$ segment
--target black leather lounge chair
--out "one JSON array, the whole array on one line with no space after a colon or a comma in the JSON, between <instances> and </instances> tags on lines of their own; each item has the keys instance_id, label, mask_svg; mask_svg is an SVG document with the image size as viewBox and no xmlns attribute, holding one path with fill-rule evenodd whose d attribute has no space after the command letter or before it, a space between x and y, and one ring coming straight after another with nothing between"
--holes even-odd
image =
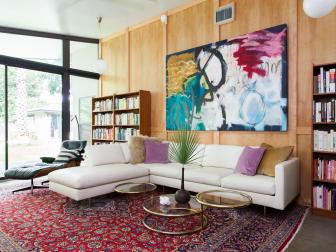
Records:
<instances>
[{"instance_id":1,"label":"black leather lounge chair","mask_svg":"<svg viewBox=\"0 0 336 252\"><path fill-rule=\"evenodd\" d=\"M31 165L25 165L21 166L13 167L5 172L5 177L7 178L19 180L31 180L31 186L23 188L12 191L12 193L27 190L31 190L31 194L33 194L33 189L48 188L47 186L40 186L34 185L34 178L41 177L46 175L55 170L77 166L79 166L81 161L83 160L83 155L87 142L88 141L84 141L68 140L63 142L59 155L55 158L47 157L41 157L42 163L39 163Z\"/></svg>"}]
</instances>

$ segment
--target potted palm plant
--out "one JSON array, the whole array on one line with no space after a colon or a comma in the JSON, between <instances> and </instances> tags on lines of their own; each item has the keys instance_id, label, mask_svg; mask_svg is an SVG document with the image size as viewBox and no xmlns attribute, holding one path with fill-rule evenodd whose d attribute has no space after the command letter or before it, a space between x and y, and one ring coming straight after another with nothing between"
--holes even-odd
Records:
<instances>
[{"instance_id":1,"label":"potted palm plant","mask_svg":"<svg viewBox=\"0 0 336 252\"><path fill-rule=\"evenodd\" d=\"M199 154L201 150L198 148L199 140L198 135L194 132L189 130L184 125L179 131L175 132L171 139L172 141L171 146L169 150L169 155L171 159L181 164L182 166L182 170L181 189L175 192L175 199L178 203L183 204L189 202L190 198L190 192L184 189L184 170L186 165L194 163L198 159L200 158Z\"/></svg>"}]
</instances>

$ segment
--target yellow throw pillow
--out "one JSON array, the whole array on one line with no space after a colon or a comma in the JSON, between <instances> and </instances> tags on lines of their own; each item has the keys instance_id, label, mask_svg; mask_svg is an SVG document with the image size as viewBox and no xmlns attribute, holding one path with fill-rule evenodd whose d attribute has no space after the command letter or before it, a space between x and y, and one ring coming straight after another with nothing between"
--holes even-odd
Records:
<instances>
[{"instance_id":1,"label":"yellow throw pillow","mask_svg":"<svg viewBox=\"0 0 336 252\"><path fill-rule=\"evenodd\" d=\"M258 168L257 173L258 174L275 177L275 165L284 161L288 160L292 153L294 148L293 146L276 147L272 147L272 146L265 143L263 143L259 146L266 149L263 156Z\"/></svg>"},{"instance_id":2,"label":"yellow throw pillow","mask_svg":"<svg viewBox=\"0 0 336 252\"><path fill-rule=\"evenodd\" d=\"M146 136L135 136L131 137L129 142L130 158L130 163L132 164L143 163L145 159L145 148L144 141L147 140L151 141L160 142L160 140L159 139Z\"/></svg>"}]
</instances>

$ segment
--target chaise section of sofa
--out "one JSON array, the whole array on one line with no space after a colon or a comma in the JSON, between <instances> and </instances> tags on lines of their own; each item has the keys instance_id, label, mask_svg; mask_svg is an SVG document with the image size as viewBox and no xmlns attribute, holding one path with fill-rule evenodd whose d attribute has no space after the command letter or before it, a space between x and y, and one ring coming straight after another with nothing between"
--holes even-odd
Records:
<instances>
[{"instance_id":1,"label":"chaise section of sofa","mask_svg":"<svg viewBox=\"0 0 336 252\"><path fill-rule=\"evenodd\" d=\"M65 169L64 172L60 173L58 171L54 172L49 175L49 188L52 190L78 201L79 200L85 199L113 192L116 185L125 182L149 182L149 173L148 169L140 167L134 167L134 165L128 164L112 164L108 165L77 167L70 169Z\"/></svg>"},{"instance_id":2,"label":"chaise section of sofa","mask_svg":"<svg viewBox=\"0 0 336 252\"><path fill-rule=\"evenodd\" d=\"M124 150L121 144L115 144L111 145L89 146L87 152L86 165L67 169L62 172L53 172L49 174L49 189L78 201L113 192L116 185L127 182L149 182L149 171L147 168L139 167L135 165L129 164L129 155Z\"/></svg>"}]
</instances>

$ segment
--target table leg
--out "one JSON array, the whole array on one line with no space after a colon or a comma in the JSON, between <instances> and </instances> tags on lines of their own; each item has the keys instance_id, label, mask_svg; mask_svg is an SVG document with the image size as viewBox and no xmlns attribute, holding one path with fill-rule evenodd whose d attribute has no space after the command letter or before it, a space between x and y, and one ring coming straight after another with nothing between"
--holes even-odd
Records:
<instances>
[{"instance_id":1,"label":"table leg","mask_svg":"<svg viewBox=\"0 0 336 252\"><path fill-rule=\"evenodd\" d=\"M201 222L202 228L203 230L204 228L204 211L203 204L201 204L201 220L202 224Z\"/></svg>"},{"instance_id":2,"label":"table leg","mask_svg":"<svg viewBox=\"0 0 336 252\"><path fill-rule=\"evenodd\" d=\"M33 179L32 177L31 182L31 195L33 195L34 184Z\"/></svg>"}]
</instances>

